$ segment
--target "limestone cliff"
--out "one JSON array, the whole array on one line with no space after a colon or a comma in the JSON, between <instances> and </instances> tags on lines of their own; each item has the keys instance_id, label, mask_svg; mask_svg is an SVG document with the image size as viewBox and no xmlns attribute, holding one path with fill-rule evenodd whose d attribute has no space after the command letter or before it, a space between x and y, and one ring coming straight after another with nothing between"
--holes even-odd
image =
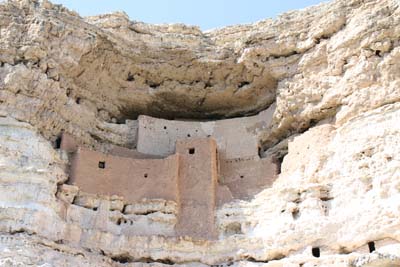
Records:
<instances>
[{"instance_id":1,"label":"limestone cliff","mask_svg":"<svg viewBox=\"0 0 400 267\"><path fill-rule=\"evenodd\" d=\"M278 19L202 32L197 28L183 25L150 25L130 20L123 12L84 18L73 12L44 0L8 0L0 4L0 266L264 266L268 267L353 266L400 266L400 3L396 0L339 0L280 15ZM215 214L220 235L217 241L199 242L183 238L168 239L163 236L127 236L104 218L116 218L122 204L119 199L77 199L82 206L68 207L69 196L75 189L63 185L68 178L66 156L55 148L60 132L70 133L87 146L102 149L115 145L129 148L132 142L130 122L142 114L169 119L212 120L253 115L267 109L273 113L272 121L259 129L261 156L273 155L283 159L281 172L274 184L249 200L235 201L225 204ZM159 204L169 212L143 216L143 224L158 227L163 223L169 227L174 207L166 203L148 203L130 207L144 214Z\"/></svg>"}]
</instances>

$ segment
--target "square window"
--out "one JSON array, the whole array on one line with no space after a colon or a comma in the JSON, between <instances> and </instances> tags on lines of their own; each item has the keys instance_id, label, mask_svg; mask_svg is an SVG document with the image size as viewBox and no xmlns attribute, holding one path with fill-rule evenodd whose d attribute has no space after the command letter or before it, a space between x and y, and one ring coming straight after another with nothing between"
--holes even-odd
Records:
<instances>
[{"instance_id":1,"label":"square window","mask_svg":"<svg viewBox=\"0 0 400 267\"><path fill-rule=\"evenodd\" d=\"M188 154L195 154L195 148L189 148L188 152L190 153Z\"/></svg>"},{"instance_id":2,"label":"square window","mask_svg":"<svg viewBox=\"0 0 400 267\"><path fill-rule=\"evenodd\" d=\"M99 161L98 166L99 168L104 169L105 169L105 161Z\"/></svg>"}]
</instances>

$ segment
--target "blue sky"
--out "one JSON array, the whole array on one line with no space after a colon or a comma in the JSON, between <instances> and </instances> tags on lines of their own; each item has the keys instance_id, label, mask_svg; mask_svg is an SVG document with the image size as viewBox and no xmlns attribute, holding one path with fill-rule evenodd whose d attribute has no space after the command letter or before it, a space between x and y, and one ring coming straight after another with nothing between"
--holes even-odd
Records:
<instances>
[{"instance_id":1,"label":"blue sky","mask_svg":"<svg viewBox=\"0 0 400 267\"><path fill-rule=\"evenodd\" d=\"M76 11L84 16L100 14L123 10L129 15L131 20L134 20L157 24L162 23L182 23L200 26L202 30L206 30L214 28L237 24L255 22L262 19L275 17L279 14L289 10L298 9L317 4L325 1L317 0L280 0L276 1L260 0L130 0L52 0L52 2L62 4L67 7Z\"/></svg>"}]
</instances>

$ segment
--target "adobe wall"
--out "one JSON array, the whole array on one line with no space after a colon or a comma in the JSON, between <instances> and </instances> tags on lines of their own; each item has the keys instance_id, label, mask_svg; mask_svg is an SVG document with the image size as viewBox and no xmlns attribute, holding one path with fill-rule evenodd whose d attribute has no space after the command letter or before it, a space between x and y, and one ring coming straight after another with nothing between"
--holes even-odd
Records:
<instances>
[{"instance_id":1,"label":"adobe wall","mask_svg":"<svg viewBox=\"0 0 400 267\"><path fill-rule=\"evenodd\" d=\"M134 149L130 149L123 147L117 146L113 146L106 152L109 154L115 156L123 157L127 157L137 159L162 159L163 157L155 155L152 155L141 153Z\"/></svg>"},{"instance_id":2,"label":"adobe wall","mask_svg":"<svg viewBox=\"0 0 400 267\"><path fill-rule=\"evenodd\" d=\"M218 147L218 151L221 157L230 159L232 158L249 157L258 155L259 140L258 139L257 129L268 126L271 122L273 109L272 108L262 112L255 116L215 121L202 122L194 121L179 121L159 119L147 116L139 116L138 121L138 128L137 151L147 154L160 155L164 156L173 154L175 151L175 144L177 140L187 138L204 138L211 137L215 138Z\"/></svg>"},{"instance_id":3,"label":"adobe wall","mask_svg":"<svg viewBox=\"0 0 400 267\"><path fill-rule=\"evenodd\" d=\"M276 179L278 175L278 166L272 157L266 158L261 158L257 157L233 159L221 160L219 161L220 169L219 177L221 185L226 185L229 189L234 199L247 199L252 197L267 187L270 187ZM224 200L219 201L224 203Z\"/></svg>"},{"instance_id":4,"label":"adobe wall","mask_svg":"<svg viewBox=\"0 0 400 267\"><path fill-rule=\"evenodd\" d=\"M217 185L217 167L216 144L214 140L210 138L182 140L178 141L176 145L176 149L180 156L179 173L179 190L180 194L178 222L176 226L177 235L182 236L186 235L196 238L205 238L212 239L216 237L215 220L216 193Z\"/></svg>"},{"instance_id":5,"label":"adobe wall","mask_svg":"<svg viewBox=\"0 0 400 267\"><path fill-rule=\"evenodd\" d=\"M82 191L93 194L112 195L122 196L126 201L131 203L139 201L144 198L163 199L167 200L178 201L178 171L179 159L178 155L173 155L163 159L136 159L114 156L94 151L81 147L73 155L69 182L79 187Z\"/></svg>"}]
</instances>

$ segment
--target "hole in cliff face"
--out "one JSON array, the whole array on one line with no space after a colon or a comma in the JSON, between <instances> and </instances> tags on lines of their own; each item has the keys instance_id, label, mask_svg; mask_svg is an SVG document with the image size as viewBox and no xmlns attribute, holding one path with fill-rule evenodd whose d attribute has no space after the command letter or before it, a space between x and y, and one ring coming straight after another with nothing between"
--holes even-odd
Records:
<instances>
[{"instance_id":1,"label":"hole in cliff face","mask_svg":"<svg viewBox=\"0 0 400 267\"><path fill-rule=\"evenodd\" d=\"M80 104L81 102L81 98L79 97L77 97L75 101L77 103L75 104Z\"/></svg>"},{"instance_id":2,"label":"hole in cliff face","mask_svg":"<svg viewBox=\"0 0 400 267\"><path fill-rule=\"evenodd\" d=\"M277 167L276 174L281 174L282 170L282 165L284 157L285 156L280 156L282 157L274 158L274 163L275 163Z\"/></svg>"},{"instance_id":3,"label":"hole in cliff face","mask_svg":"<svg viewBox=\"0 0 400 267\"><path fill-rule=\"evenodd\" d=\"M226 235L231 236L229 235L243 234L241 224L237 222L233 222L226 226L226 227L225 231Z\"/></svg>"},{"instance_id":4,"label":"hole in cliff face","mask_svg":"<svg viewBox=\"0 0 400 267\"><path fill-rule=\"evenodd\" d=\"M190 153L188 154L195 154L195 148L189 148L188 152Z\"/></svg>"},{"instance_id":5,"label":"hole in cliff face","mask_svg":"<svg viewBox=\"0 0 400 267\"><path fill-rule=\"evenodd\" d=\"M243 179L245 177L242 175L240 175L240 178Z\"/></svg>"},{"instance_id":6,"label":"hole in cliff face","mask_svg":"<svg viewBox=\"0 0 400 267\"><path fill-rule=\"evenodd\" d=\"M368 243L369 252L371 253L375 251L376 250L375 246L375 242L372 241Z\"/></svg>"},{"instance_id":7,"label":"hole in cliff face","mask_svg":"<svg viewBox=\"0 0 400 267\"><path fill-rule=\"evenodd\" d=\"M375 53L376 56L381 57L381 51L380 50L376 50Z\"/></svg>"},{"instance_id":8,"label":"hole in cliff face","mask_svg":"<svg viewBox=\"0 0 400 267\"><path fill-rule=\"evenodd\" d=\"M238 85L238 88L242 88L243 87L250 84L250 82L246 81L242 81L244 82L240 82Z\"/></svg>"},{"instance_id":9,"label":"hole in cliff face","mask_svg":"<svg viewBox=\"0 0 400 267\"><path fill-rule=\"evenodd\" d=\"M72 89L68 88L66 91L66 96L69 97L71 96Z\"/></svg>"},{"instance_id":10,"label":"hole in cliff face","mask_svg":"<svg viewBox=\"0 0 400 267\"><path fill-rule=\"evenodd\" d=\"M105 161L99 161L98 164L98 168L103 169L105 169L105 163L106 165Z\"/></svg>"},{"instance_id":11,"label":"hole in cliff face","mask_svg":"<svg viewBox=\"0 0 400 267\"><path fill-rule=\"evenodd\" d=\"M130 81L129 82L136 80L134 78L134 76L130 71L127 76L126 81Z\"/></svg>"},{"instance_id":12,"label":"hole in cliff face","mask_svg":"<svg viewBox=\"0 0 400 267\"><path fill-rule=\"evenodd\" d=\"M158 88L161 84L156 82L150 81L147 80L146 83L150 88L154 89Z\"/></svg>"},{"instance_id":13,"label":"hole in cliff face","mask_svg":"<svg viewBox=\"0 0 400 267\"><path fill-rule=\"evenodd\" d=\"M312 255L315 257L319 258L320 256L320 248L318 247L313 247L312 250Z\"/></svg>"},{"instance_id":14,"label":"hole in cliff face","mask_svg":"<svg viewBox=\"0 0 400 267\"><path fill-rule=\"evenodd\" d=\"M148 178L148 174L146 172L144 175L144 178Z\"/></svg>"},{"instance_id":15,"label":"hole in cliff face","mask_svg":"<svg viewBox=\"0 0 400 267\"><path fill-rule=\"evenodd\" d=\"M120 263L123 264L129 263L133 261L132 257L128 256L130 255L122 254L124 255L120 255L112 257L111 258L112 260Z\"/></svg>"}]
</instances>

